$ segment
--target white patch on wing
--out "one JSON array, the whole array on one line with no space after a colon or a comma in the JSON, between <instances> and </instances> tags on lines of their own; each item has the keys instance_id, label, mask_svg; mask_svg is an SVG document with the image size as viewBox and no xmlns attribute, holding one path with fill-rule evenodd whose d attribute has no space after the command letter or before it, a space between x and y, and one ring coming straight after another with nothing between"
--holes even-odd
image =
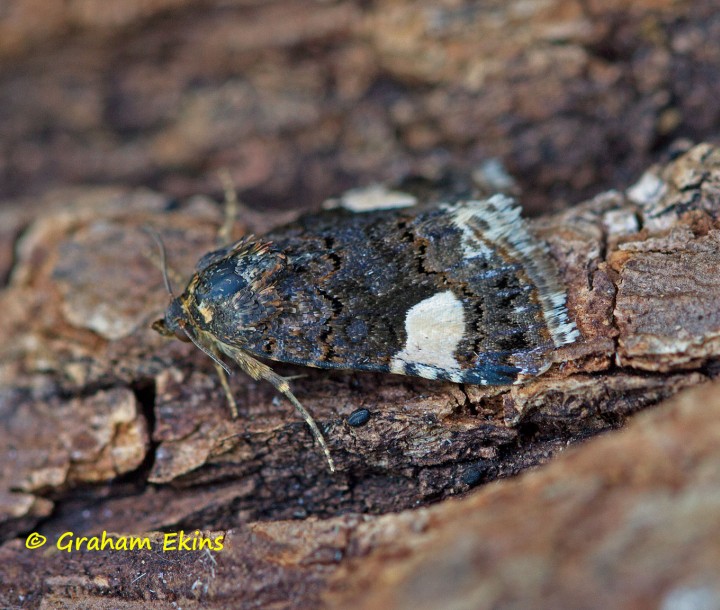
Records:
<instances>
[{"instance_id":1,"label":"white patch on wing","mask_svg":"<svg viewBox=\"0 0 720 610\"><path fill-rule=\"evenodd\" d=\"M403 361L395 358L391 361L389 369L391 373L404 375L406 372L406 363Z\"/></svg>"},{"instance_id":2,"label":"white patch on wing","mask_svg":"<svg viewBox=\"0 0 720 610\"><path fill-rule=\"evenodd\" d=\"M435 367L447 371L456 371L461 368L455 357L455 352L465 333L465 315L462 303L450 290L434 295L409 308L405 318L406 342L404 348L396 354L390 364L390 372L403 373L406 369L406 364L412 365L422 377L437 378L437 372L427 367Z\"/></svg>"}]
</instances>

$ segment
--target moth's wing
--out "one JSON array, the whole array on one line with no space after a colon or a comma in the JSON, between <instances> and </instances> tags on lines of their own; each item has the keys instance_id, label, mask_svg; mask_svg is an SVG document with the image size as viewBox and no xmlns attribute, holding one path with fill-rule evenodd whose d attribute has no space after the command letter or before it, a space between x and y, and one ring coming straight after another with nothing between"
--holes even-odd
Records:
<instances>
[{"instance_id":1,"label":"moth's wing","mask_svg":"<svg viewBox=\"0 0 720 610\"><path fill-rule=\"evenodd\" d=\"M518 366L523 375L537 375L549 366L551 352L558 347L576 340L579 333L567 314L566 293L546 244L535 236L520 215L520 207L511 199L500 194L487 199L443 206L452 224L460 230L460 252L456 264L446 260L448 278L454 284L463 287L467 305L473 308L476 329L466 335L470 341L458 347L461 353L478 353L475 368L482 368L482 363L488 360ZM442 258L437 252L428 251L428 259Z\"/></svg>"},{"instance_id":2,"label":"moth's wing","mask_svg":"<svg viewBox=\"0 0 720 610\"><path fill-rule=\"evenodd\" d=\"M318 367L381 371L481 384L504 384L514 382L519 375L539 372L534 353L545 352L573 334L564 312L564 296L543 245L536 245L511 200L492 198L488 201L453 204L426 210L409 209L361 214L324 214L308 218L266 236L286 257L286 265L273 284L279 301L286 303L281 315L272 316L255 334L247 335L242 348L271 359Z\"/></svg>"},{"instance_id":3,"label":"moth's wing","mask_svg":"<svg viewBox=\"0 0 720 610\"><path fill-rule=\"evenodd\" d=\"M208 252L199 259L195 267L195 272L200 273L207 269L211 265L225 258L232 249L232 246L226 246L216 250Z\"/></svg>"},{"instance_id":4,"label":"moth's wing","mask_svg":"<svg viewBox=\"0 0 720 610\"><path fill-rule=\"evenodd\" d=\"M261 335L256 335L245 348L272 359L325 368L338 368L389 372L393 355L401 349L405 341L405 317L411 307L445 289L439 276L418 273L418 249L412 238L412 224L418 217L418 210L410 209L358 214L340 211L308 217L265 236L286 258L285 268L276 277L277 299L287 304L282 315L269 319Z\"/></svg>"},{"instance_id":5,"label":"moth's wing","mask_svg":"<svg viewBox=\"0 0 720 610\"><path fill-rule=\"evenodd\" d=\"M207 253L200 258L196 265L195 270L196 273L201 273L213 264L221 261L234 252L238 252L252 244L258 243L253 235L248 235L243 238L233 243L228 244Z\"/></svg>"},{"instance_id":6,"label":"moth's wing","mask_svg":"<svg viewBox=\"0 0 720 610\"><path fill-rule=\"evenodd\" d=\"M485 200L445 206L457 225L462 228L465 260L470 262L475 259L478 247L494 250L489 257L498 256L505 264L514 266L543 312L542 320L555 347L574 342L580 335L573 321L569 318L566 305L566 291L560 280L556 266L549 254L547 244L532 233L527 222L520 215L520 208L512 198L502 195L496 195ZM480 257L488 257L484 252Z\"/></svg>"}]
</instances>

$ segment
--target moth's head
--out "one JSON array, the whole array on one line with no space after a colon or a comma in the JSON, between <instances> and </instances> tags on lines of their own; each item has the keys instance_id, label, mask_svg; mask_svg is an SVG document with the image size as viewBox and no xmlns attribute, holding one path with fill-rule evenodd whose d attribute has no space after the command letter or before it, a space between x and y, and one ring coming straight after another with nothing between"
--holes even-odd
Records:
<instances>
[{"instance_id":1,"label":"moth's head","mask_svg":"<svg viewBox=\"0 0 720 610\"><path fill-rule=\"evenodd\" d=\"M152 328L163 336L176 338L184 342L191 342L228 373L231 371L221 358L217 348L218 342L212 331L208 332L199 326L196 317L196 307L191 307L195 302L195 293L199 274L195 273L184 293L178 297L174 297L166 275L166 285L172 298L171 302L166 311L164 318L157 320L152 324Z\"/></svg>"},{"instance_id":2,"label":"moth's head","mask_svg":"<svg viewBox=\"0 0 720 610\"><path fill-rule=\"evenodd\" d=\"M188 335L188 331L184 330L192 323L184 312L181 297L177 297L172 300L165 313L165 317L155 321L152 325L152 329L164 336L169 337L174 337L185 342L190 342L191 338Z\"/></svg>"},{"instance_id":3,"label":"moth's head","mask_svg":"<svg viewBox=\"0 0 720 610\"><path fill-rule=\"evenodd\" d=\"M165 247L161 237L155 230L150 227L144 227L143 230L151 236L155 241L159 249L161 269L166 289L172 300L163 318L155 321L152 325L153 330L166 337L175 337L183 341L188 342L192 340L184 329L188 324L189 321L185 313L182 301L182 297L176 298L173 292L168 273Z\"/></svg>"}]
</instances>

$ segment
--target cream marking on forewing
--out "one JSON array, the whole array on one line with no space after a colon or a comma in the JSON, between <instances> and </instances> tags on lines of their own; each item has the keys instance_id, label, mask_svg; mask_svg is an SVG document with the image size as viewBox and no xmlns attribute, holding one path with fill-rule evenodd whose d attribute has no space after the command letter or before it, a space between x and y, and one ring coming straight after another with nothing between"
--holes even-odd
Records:
<instances>
[{"instance_id":1,"label":"cream marking on forewing","mask_svg":"<svg viewBox=\"0 0 720 610\"><path fill-rule=\"evenodd\" d=\"M434 366L430 366L425 364L419 364L414 367L414 373L418 376L424 378L433 380L438 378L438 370Z\"/></svg>"},{"instance_id":2,"label":"cream marking on forewing","mask_svg":"<svg viewBox=\"0 0 720 610\"><path fill-rule=\"evenodd\" d=\"M579 338L579 333L573 321L567 315L567 296L548 253L547 246L532 235L527 224L520 215L520 208L512 198L498 194L483 201L470 201L458 204L446 205L444 209L451 213L453 222L462 232L462 246L466 258L473 258L489 251L479 236L493 244L501 244L507 248L510 254L523 264L525 271L530 277L536 289L543 309L543 315L556 347L573 342Z\"/></svg>"},{"instance_id":3,"label":"cream marking on forewing","mask_svg":"<svg viewBox=\"0 0 720 610\"><path fill-rule=\"evenodd\" d=\"M452 374L448 377L449 381L451 381L455 383L462 383L463 379L462 373L458 372Z\"/></svg>"},{"instance_id":4,"label":"cream marking on forewing","mask_svg":"<svg viewBox=\"0 0 720 610\"><path fill-rule=\"evenodd\" d=\"M451 211L453 224L462 231L462 245L464 257L470 259L479 257L488 258L494 253L479 239L475 229L471 225L471 218L482 214L475 205L471 205L475 202L470 202L467 204L456 206L449 206L445 209Z\"/></svg>"},{"instance_id":5,"label":"cream marking on forewing","mask_svg":"<svg viewBox=\"0 0 720 610\"><path fill-rule=\"evenodd\" d=\"M445 370L459 370L460 366L455 357L455 353L465 333L465 315L462 303L450 290L434 295L418 303L409 309L405 317L406 342L404 348L394 356L390 364L390 372L404 374L407 364L412 364L420 372L427 370L429 378L436 378L436 373L430 369L424 369L423 364Z\"/></svg>"}]
</instances>

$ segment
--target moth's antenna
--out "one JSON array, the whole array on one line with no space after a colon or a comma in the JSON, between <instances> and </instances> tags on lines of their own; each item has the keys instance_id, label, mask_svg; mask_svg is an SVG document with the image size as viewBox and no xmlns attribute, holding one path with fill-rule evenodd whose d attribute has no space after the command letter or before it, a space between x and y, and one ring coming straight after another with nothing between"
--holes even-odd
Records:
<instances>
[{"instance_id":1,"label":"moth's antenna","mask_svg":"<svg viewBox=\"0 0 720 610\"><path fill-rule=\"evenodd\" d=\"M167 268L167 259L165 246L160 235L153 228L146 226L141 228L152 237L158 246L160 253L160 260L161 270L165 286L171 298L175 298L170 281Z\"/></svg>"}]
</instances>

